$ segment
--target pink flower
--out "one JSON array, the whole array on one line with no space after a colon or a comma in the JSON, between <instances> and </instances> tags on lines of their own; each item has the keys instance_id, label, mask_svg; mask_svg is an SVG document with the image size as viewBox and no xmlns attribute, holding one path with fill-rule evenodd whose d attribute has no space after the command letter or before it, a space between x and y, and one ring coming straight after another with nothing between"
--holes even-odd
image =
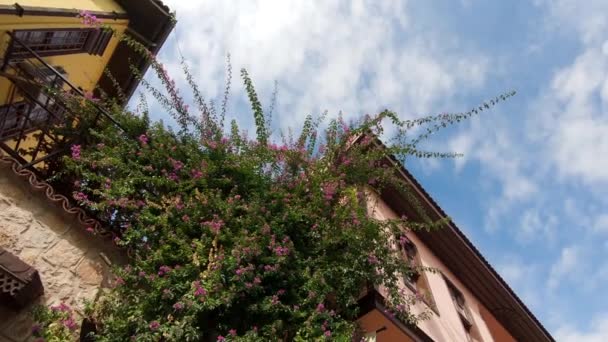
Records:
<instances>
[{"instance_id":1,"label":"pink flower","mask_svg":"<svg viewBox=\"0 0 608 342\"><path fill-rule=\"evenodd\" d=\"M203 174L200 170L192 169L191 171L191 175L193 179L198 179L202 177L203 175Z\"/></svg>"},{"instance_id":2,"label":"pink flower","mask_svg":"<svg viewBox=\"0 0 608 342\"><path fill-rule=\"evenodd\" d=\"M375 255L369 255L368 257L368 261L370 264L374 264L374 265L379 263L379 261Z\"/></svg>"},{"instance_id":3,"label":"pink flower","mask_svg":"<svg viewBox=\"0 0 608 342\"><path fill-rule=\"evenodd\" d=\"M323 303L319 303L317 306L316 311L320 313L325 311L325 307Z\"/></svg>"},{"instance_id":4,"label":"pink flower","mask_svg":"<svg viewBox=\"0 0 608 342\"><path fill-rule=\"evenodd\" d=\"M160 327L160 323L157 321L153 321L149 324L149 328L154 331L158 329Z\"/></svg>"},{"instance_id":5,"label":"pink flower","mask_svg":"<svg viewBox=\"0 0 608 342\"><path fill-rule=\"evenodd\" d=\"M323 194L325 199L328 200L334 199L333 198L336 193L337 189L337 184L332 182L333 183L325 183L322 187Z\"/></svg>"},{"instance_id":6,"label":"pink flower","mask_svg":"<svg viewBox=\"0 0 608 342\"><path fill-rule=\"evenodd\" d=\"M171 267L164 265L159 267L158 276L162 277L164 275L168 273L172 270Z\"/></svg>"},{"instance_id":7,"label":"pink flower","mask_svg":"<svg viewBox=\"0 0 608 342\"><path fill-rule=\"evenodd\" d=\"M210 221L203 222L202 224L210 228L211 231L215 234L219 234L220 229L224 226L224 221L214 218L214 220Z\"/></svg>"},{"instance_id":8,"label":"pink flower","mask_svg":"<svg viewBox=\"0 0 608 342\"><path fill-rule=\"evenodd\" d=\"M146 146L147 145L149 140L146 134L143 134L139 136L138 139L142 146Z\"/></svg>"},{"instance_id":9,"label":"pink flower","mask_svg":"<svg viewBox=\"0 0 608 342\"><path fill-rule=\"evenodd\" d=\"M231 329L230 331L229 329L229 334L234 337L235 336L237 335L237 331L235 329Z\"/></svg>"},{"instance_id":10,"label":"pink flower","mask_svg":"<svg viewBox=\"0 0 608 342\"><path fill-rule=\"evenodd\" d=\"M179 181L179 178L176 173L172 172L167 176L167 178L176 182Z\"/></svg>"},{"instance_id":11,"label":"pink flower","mask_svg":"<svg viewBox=\"0 0 608 342\"><path fill-rule=\"evenodd\" d=\"M332 335L330 330L326 330L324 333L325 336L329 338Z\"/></svg>"},{"instance_id":12,"label":"pink flower","mask_svg":"<svg viewBox=\"0 0 608 342\"><path fill-rule=\"evenodd\" d=\"M67 328L72 331L76 330L78 327L77 323L75 321L72 317L69 317L69 318L62 321L63 326Z\"/></svg>"},{"instance_id":13,"label":"pink flower","mask_svg":"<svg viewBox=\"0 0 608 342\"><path fill-rule=\"evenodd\" d=\"M183 309L184 307L184 305L180 302L178 302L173 305L174 310L179 311Z\"/></svg>"},{"instance_id":14,"label":"pink flower","mask_svg":"<svg viewBox=\"0 0 608 342\"><path fill-rule=\"evenodd\" d=\"M277 256L285 256L289 254L289 248L281 246L276 246L278 247L275 247L274 251Z\"/></svg>"},{"instance_id":15,"label":"pink flower","mask_svg":"<svg viewBox=\"0 0 608 342\"><path fill-rule=\"evenodd\" d=\"M71 149L71 155L74 160L80 160L81 156L81 146L79 145L72 145L70 149Z\"/></svg>"},{"instance_id":16,"label":"pink flower","mask_svg":"<svg viewBox=\"0 0 608 342\"><path fill-rule=\"evenodd\" d=\"M178 160L177 160L170 158L169 159L175 172L177 172L183 168L184 164L184 163Z\"/></svg>"},{"instance_id":17,"label":"pink flower","mask_svg":"<svg viewBox=\"0 0 608 342\"><path fill-rule=\"evenodd\" d=\"M88 227L87 226L86 231L90 233L95 233L95 231L93 227Z\"/></svg>"},{"instance_id":18,"label":"pink flower","mask_svg":"<svg viewBox=\"0 0 608 342\"><path fill-rule=\"evenodd\" d=\"M207 292L204 288L197 284L196 286L195 284L195 290L194 295L197 297L204 296L208 293Z\"/></svg>"},{"instance_id":19,"label":"pink flower","mask_svg":"<svg viewBox=\"0 0 608 342\"><path fill-rule=\"evenodd\" d=\"M80 10L78 17L80 17L82 21L83 24L87 26L97 26L101 25L101 21L94 15L92 15L89 11L85 10L81 11Z\"/></svg>"},{"instance_id":20,"label":"pink flower","mask_svg":"<svg viewBox=\"0 0 608 342\"><path fill-rule=\"evenodd\" d=\"M51 310L53 311L57 311L66 312L71 311L70 307L64 303L63 302L55 306L51 306Z\"/></svg>"}]
</instances>

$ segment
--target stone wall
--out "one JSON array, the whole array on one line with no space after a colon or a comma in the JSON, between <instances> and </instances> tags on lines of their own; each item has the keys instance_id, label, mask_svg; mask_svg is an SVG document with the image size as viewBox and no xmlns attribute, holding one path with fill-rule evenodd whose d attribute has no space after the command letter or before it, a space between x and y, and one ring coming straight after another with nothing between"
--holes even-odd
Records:
<instances>
[{"instance_id":1,"label":"stone wall","mask_svg":"<svg viewBox=\"0 0 608 342\"><path fill-rule=\"evenodd\" d=\"M101 286L107 286L110 280L110 264L123 260L124 256L109 242L86 231L75 218L70 216L59 206L52 203L43 192L38 192L32 189L28 182L14 174L6 165L0 164L0 245L38 270L45 290L44 294L35 304L53 305L62 302L74 306L78 311L82 306L83 299L94 300ZM10 342L25 341L30 338L32 323L30 316L30 307L16 312L4 307L0 302L0 342Z\"/></svg>"}]
</instances>

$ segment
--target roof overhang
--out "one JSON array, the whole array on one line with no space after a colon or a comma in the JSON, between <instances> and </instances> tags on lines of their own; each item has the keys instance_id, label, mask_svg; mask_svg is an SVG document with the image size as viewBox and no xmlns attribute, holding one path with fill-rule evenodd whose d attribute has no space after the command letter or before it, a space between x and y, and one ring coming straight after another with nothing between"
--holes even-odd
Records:
<instances>
[{"instance_id":1,"label":"roof overhang","mask_svg":"<svg viewBox=\"0 0 608 342\"><path fill-rule=\"evenodd\" d=\"M144 45L156 56L175 25L170 9L159 0L116 0L125 10L129 19L127 33ZM150 65L143 56L128 46L125 41L121 41L116 48L107 66L111 74L115 78L128 101L139 84L139 80L133 74L130 69L130 65L135 66L143 76ZM118 93L111 78L104 74L98 84L101 89L111 97L117 97Z\"/></svg>"},{"instance_id":2,"label":"roof overhang","mask_svg":"<svg viewBox=\"0 0 608 342\"><path fill-rule=\"evenodd\" d=\"M523 341L554 341L554 339L508 285L457 226L450 220L447 226L430 232L424 231L415 231L416 235L441 261L475 296L491 313L516 340ZM405 182L418 200L428 218L434 221L448 217L445 213L395 156L390 155L385 158L385 162L396 168ZM386 204L400 216L405 215L412 220L423 220L419 212L414 209L399 190L391 188L382 189L381 197ZM377 148L386 149L385 145L375 136L374 143ZM365 135L355 138L354 143L360 142Z\"/></svg>"},{"instance_id":3,"label":"roof overhang","mask_svg":"<svg viewBox=\"0 0 608 342\"><path fill-rule=\"evenodd\" d=\"M370 288L365 296L358 301L360 309L358 319L361 323L372 315L380 318L379 321L383 322L382 327L378 326L379 330L375 331L378 334L383 332L388 333L396 339L418 342L434 342L434 340L414 324L403 322L390 313L385 305L385 298L374 288ZM374 331L365 331L368 333Z\"/></svg>"}]
</instances>

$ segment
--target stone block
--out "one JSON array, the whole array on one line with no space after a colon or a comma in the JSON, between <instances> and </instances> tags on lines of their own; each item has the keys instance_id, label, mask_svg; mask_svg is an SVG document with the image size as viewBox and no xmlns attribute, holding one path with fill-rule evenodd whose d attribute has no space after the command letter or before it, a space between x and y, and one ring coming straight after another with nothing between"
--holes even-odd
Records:
<instances>
[{"instance_id":1,"label":"stone block","mask_svg":"<svg viewBox=\"0 0 608 342\"><path fill-rule=\"evenodd\" d=\"M13 253L17 253L22 249L18 247L17 246L17 236L10 235L3 231L2 226L0 226L0 246L4 247L8 250Z\"/></svg>"},{"instance_id":2,"label":"stone block","mask_svg":"<svg viewBox=\"0 0 608 342\"><path fill-rule=\"evenodd\" d=\"M77 276L84 284L91 285L99 286L103 279L103 267L100 263L85 259L78 265L75 271Z\"/></svg>"},{"instance_id":3,"label":"stone block","mask_svg":"<svg viewBox=\"0 0 608 342\"><path fill-rule=\"evenodd\" d=\"M25 247L36 248L34 249L44 250L59 236L48 227L43 225L39 221L34 221L29 227L28 229L23 232L20 237L20 243Z\"/></svg>"},{"instance_id":4,"label":"stone block","mask_svg":"<svg viewBox=\"0 0 608 342\"><path fill-rule=\"evenodd\" d=\"M38 268L48 297L48 302L53 303L57 303L62 301L69 302L69 300L75 296L78 292L81 285L81 282L73 272L66 269L57 267L53 270L45 273Z\"/></svg>"},{"instance_id":5,"label":"stone block","mask_svg":"<svg viewBox=\"0 0 608 342\"><path fill-rule=\"evenodd\" d=\"M82 257L84 253L84 251L70 243L70 241L62 239L47 251L43 256L44 260L48 262L53 265L68 269L70 269L75 266Z\"/></svg>"},{"instance_id":6,"label":"stone block","mask_svg":"<svg viewBox=\"0 0 608 342\"><path fill-rule=\"evenodd\" d=\"M15 206L5 207L0 213L0 230L6 234L10 236L16 236L20 234L27 229L33 220L32 214L27 211Z\"/></svg>"},{"instance_id":7,"label":"stone block","mask_svg":"<svg viewBox=\"0 0 608 342\"><path fill-rule=\"evenodd\" d=\"M42 250L38 248L37 248L26 247L21 250L19 254L19 258L25 262L32 265L36 264L38 257L42 254Z\"/></svg>"}]
</instances>

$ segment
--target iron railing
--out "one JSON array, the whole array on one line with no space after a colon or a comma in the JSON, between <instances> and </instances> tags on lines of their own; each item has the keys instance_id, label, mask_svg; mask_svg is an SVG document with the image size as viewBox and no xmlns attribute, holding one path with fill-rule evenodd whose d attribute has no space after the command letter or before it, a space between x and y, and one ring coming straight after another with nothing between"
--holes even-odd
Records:
<instances>
[{"instance_id":1,"label":"iron railing","mask_svg":"<svg viewBox=\"0 0 608 342\"><path fill-rule=\"evenodd\" d=\"M72 113L61 94L75 95L85 98L83 90L70 82L64 69L60 66L51 66L34 51L10 32L6 33L12 38L0 71L0 77L10 80L11 86L6 94L0 94L6 101L0 107L0 149L18 161L24 168L28 168L39 174L43 173L48 162L67 153L71 144L78 143L86 133L78 122L78 113ZM103 108L94 101L89 101L95 112L93 120L87 124L95 126L101 120L107 120L124 131L120 124ZM61 126L68 128L71 134L56 134L54 128ZM17 55L11 53L16 47L22 52Z\"/></svg>"}]
</instances>

